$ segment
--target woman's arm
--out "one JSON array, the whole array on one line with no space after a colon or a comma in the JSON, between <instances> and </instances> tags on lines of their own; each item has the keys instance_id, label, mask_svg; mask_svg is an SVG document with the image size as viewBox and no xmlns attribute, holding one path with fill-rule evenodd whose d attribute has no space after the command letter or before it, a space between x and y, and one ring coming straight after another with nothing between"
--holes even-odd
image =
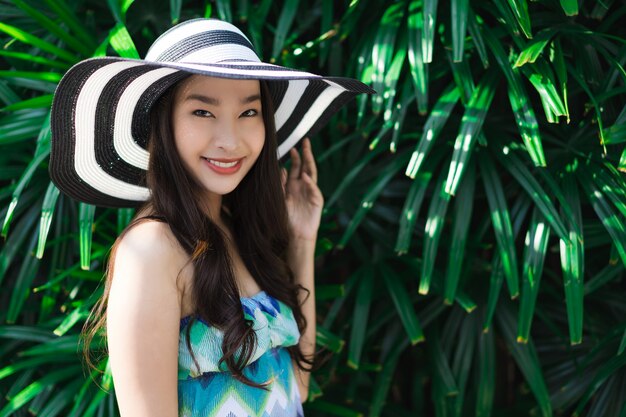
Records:
<instances>
[{"instance_id":1,"label":"woman's arm","mask_svg":"<svg viewBox=\"0 0 626 417\"><path fill-rule=\"evenodd\" d=\"M314 279L314 262L315 240L311 240L293 239L289 251L289 264L295 276L296 282L310 291L310 295L304 291L300 291L299 296L299 300L301 304L302 312L306 319L307 323L307 327L301 335L299 343L302 353L308 358L312 358L315 351L316 339L316 313ZM300 394L301 401L305 402L308 396L310 377L310 372L301 370L294 362L294 368Z\"/></svg>"},{"instance_id":2,"label":"woman's arm","mask_svg":"<svg viewBox=\"0 0 626 417\"><path fill-rule=\"evenodd\" d=\"M302 143L302 158L295 149L290 149L291 167L289 174L284 169L282 178L291 229L291 239L288 256L288 263L294 274L295 281L311 292L302 291L298 294L303 314L307 321L307 326L301 334L299 345L304 355L311 358L315 352L316 334L316 318L314 282L314 259L315 245L320 224L324 198L317 184L317 170L309 138L305 138ZM306 401L308 395L310 376L310 372L302 371L298 366L294 366L302 403Z\"/></svg>"},{"instance_id":3,"label":"woman's arm","mask_svg":"<svg viewBox=\"0 0 626 417\"><path fill-rule=\"evenodd\" d=\"M107 310L107 331L110 362L121 417L176 417L178 413L177 386L177 366L180 311L180 302L176 282L180 266L176 256L177 249L172 239L169 227L163 223L148 221L135 226L122 239L115 254L113 276Z\"/></svg>"}]
</instances>

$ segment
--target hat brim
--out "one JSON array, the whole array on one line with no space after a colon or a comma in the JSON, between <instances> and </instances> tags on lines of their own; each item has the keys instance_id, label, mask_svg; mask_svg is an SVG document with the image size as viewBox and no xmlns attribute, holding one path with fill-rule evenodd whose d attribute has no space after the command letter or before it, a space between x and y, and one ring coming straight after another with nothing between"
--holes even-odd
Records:
<instances>
[{"instance_id":1,"label":"hat brim","mask_svg":"<svg viewBox=\"0 0 626 417\"><path fill-rule=\"evenodd\" d=\"M148 117L153 104L173 84L191 74L198 74L231 79L267 79L274 106L279 158L283 156L305 136L317 133L340 108L355 96L362 93L373 94L375 90L356 80L339 77L326 77L262 62L228 61L215 64L169 63L109 57L87 59L75 65L64 75L55 92L51 115L52 142L49 170L52 180L65 193L77 200L105 207L134 207L149 198L150 194L144 182L149 158L147 148L150 129Z\"/></svg>"}]
</instances>

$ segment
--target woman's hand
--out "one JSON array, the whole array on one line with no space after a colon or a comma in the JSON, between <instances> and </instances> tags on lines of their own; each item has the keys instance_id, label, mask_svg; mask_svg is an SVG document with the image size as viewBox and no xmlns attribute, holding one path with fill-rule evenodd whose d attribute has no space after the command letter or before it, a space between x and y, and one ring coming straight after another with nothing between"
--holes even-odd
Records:
<instances>
[{"instance_id":1,"label":"woman's hand","mask_svg":"<svg viewBox=\"0 0 626 417\"><path fill-rule=\"evenodd\" d=\"M288 175L286 169L282 167L282 182L285 195L289 221L293 238L297 240L315 241L320 224L322 210L324 202L323 196L317 185L317 170L312 151L310 140L305 138L302 145L302 158L294 147L290 150L291 168Z\"/></svg>"}]
</instances>

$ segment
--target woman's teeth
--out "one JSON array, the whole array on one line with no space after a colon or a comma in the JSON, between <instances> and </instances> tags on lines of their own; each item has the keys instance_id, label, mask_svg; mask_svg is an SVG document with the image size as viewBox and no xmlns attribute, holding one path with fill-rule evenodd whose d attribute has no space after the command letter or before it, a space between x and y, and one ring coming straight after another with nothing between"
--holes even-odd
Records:
<instances>
[{"instance_id":1,"label":"woman's teeth","mask_svg":"<svg viewBox=\"0 0 626 417\"><path fill-rule=\"evenodd\" d=\"M209 159L207 159L210 163L219 167L225 168L229 168L235 166L239 161L228 162L224 162L216 161Z\"/></svg>"}]
</instances>

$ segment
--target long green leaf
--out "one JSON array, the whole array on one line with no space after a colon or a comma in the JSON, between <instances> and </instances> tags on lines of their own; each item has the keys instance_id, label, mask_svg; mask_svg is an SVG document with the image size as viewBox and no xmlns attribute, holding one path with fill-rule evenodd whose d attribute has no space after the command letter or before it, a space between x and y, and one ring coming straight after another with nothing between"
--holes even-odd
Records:
<instances>
[{"instance_id":1,"label":"long green leaf","mask_svg":"<svg viewBox=\"0 0 626 417\"><path fill-rule=\"evenodd\" d=\"M431 63L433 59L433 54L435 34L435 30L437 19L437 10L438 0L424 0L423 15L424 22L423 24L422 43L423 63Z\"/></svg>"},{"instance_id":2,"label":"long green leaf","mask_svg":"<svg viewBox=\"0 0 626 417\"><path fill-rule=\"evenodd\" d=\"M170 0L170 20L173 26L179 23L182 5L182 0Z\"/></svg>"},{"instance_id":3,"label":"long green leaf","mask_svg":"<svg viewBox=\"0 0 626 417\"><path fill-rule=\"evenodd\" d=\"M114 28L112 28L109 34L109 41L111 46L121 57L128 58L139 59L140 57L128 30L123 23L119 22Z\"/></svg>"},{"instance_id":4,"label":"long green leaf","mask_svg":"<svg viewBox=\"0 0 626 417\"><path fill-rule=\"evenodd\" d=\"M32 227L36 220L38 209L36 206L32 206L20 219L17 223L14 231L5 242L0 253L0 285L5 277L6 272L11 265L14 258L17 254L27 236L32 232Z\"/></svg>"},{"instance_id":5,"label":"long green leaf","mask_svg":"<svg viewBox=\"0 0 626 417\"><path fill-rule=\"evenodd\" d=\"M39 233L39 238L36 253L36 257L40 260L43 256L46 241L51 224L55 206L60 192L52 182L50 182L43 201L41 213Z\"/></svg>"},{"instance_id":6,"label":"long green leaf","mask_svg":"<svg viewBox=\"0 0 626 417\"><path fill-rule=\"evenodd\" d=\"M375 417L379 416L383 407L389 389L393 380L393 377L400 355L407 345L407 340L397 344L394 348L384 360L383 367L374 384L374 390L369 412L367 416Z\"/></svg>"},{"instance_id":7,"label":"long green leaf","mask_svg":"<svg viewBox=\"0 0 626 417\"><path fill-rule=\"evenodd\" d=\"M4 80L0 79L0 100L7 105L11 105L18 102L22 100L7 84Z\"/></svg>"},{"instance_id":8,"label":"long green leaf","mask_svg":"<svg viewBox=\"0 0 626 417\"><path fill-rule=\"evenodd\" d=\"M14 4L23 10L34 19L38 22L39 25L55 35L69 46L84 56L90 56L91 51L88 45L78 38L70 35L65 29L61 27L55 22L39 11L22 0L12 0L13 4Z\"/></svg>"},{"instance_id":9,"label":"long green leaf","mask_svg":"<svg viewBox=\"0 0 626 417\"><path fill-rule=\"evenodd\" d=\"M456 296L459 279L463 265L465 252L465 248L469 232L474 200L475 182L475 164L471 163L466 175L459 188L453 210L453 220L451 240L451 246L449 254L444 286L444 302L451 305Z\"/></svg>"},{"instance_id":10,"label":"long green leaf","mask_svg":"<svg viewBox=\"0 0 626 417\"><path fill-rule=\"evenodd\" d=\"M567 72L563 50L559 39L555 39L551 45L550 56L558 82L560 93L561 91L561 97L564 104L567 116L567 123L570 122L568 101Z\"/></svg>"},{"instance_id":11,"label":"long green leaf","mask_svg":"<svg viewBox=\"0 0 626 417\"><path fill-rule=\"evenodd\" d=\"M496 310L497 303L500 297L501 288L504 281L504 272L501 260L500 255L496 253L491 263L491 272L489 282L489 289L488 298L486 304L486 311L483 321L482 330L484 334L491 331L492 320Z\"/></svg>"},{"instance_id":12,"label":"long green leaf","mask_svg":"<svg viewBox=\"0 0 626 417\"><path fill-rule=\"evenodd\" d=\"M232 1L221 0L217 0L216 2L218 17L219 19L231 22L233 21L233 17L231 5Z\"/></svg>"},{"instance_id":13,"label":"long green leaf","mask_svg":"<svg viewBox=\"0 0 626 417\"><path fill-rule=\"evenodd\" d=\"M458 89L453 87L446 90L441 96L435 104L424 126L423 132L419 141L416 146L406 170L405 174L411 178L415 178L439 135L449 118L454 107L460 98L460 94Z\"/></svg>"},{"instance_id":14,"label":"long green leaf","mask_svg":"<svg viewBox=\"0 0 626 417\"><path fill-rule=\"evenodd\" d=\"M67 362L75 361L75 358L70 356L60 355L58 356L41 356L23 360L23 358L6 366L0 370L0 380L15 374L22 370L32 368L38 368L43 365L52 363Z\"/></svg>"},{"instance_id":15,"label":"long green leaf","mask_svg":"<svg viewBox=\"0 0 626 417\"><path fill-rule=\"evenodd\" d=\"M407 40L404 31L399 38L397 43L397 47L394 56L387 72L384 77L384 85L382 91L386 92L380 96L384 99L384 105L385 109L383 115L383 121L388 123L391 119L392 111L394 107L396 94L397 84L400 77L401 73L407 53Z\"/></svg>"},{"instance_id":16,"label":"long green leaf","mask_svg":"<svg viewBox=\"0 0 626 417\"><path fill-rule=\"evenodd\" d=\"M508 57L503 48L501 43L493 34L490 30L484 28L483 33L486 44L493 54L508 83L508 94L520 134L530 156L536 166L546 166L546 163L537 120L529 99L525 91L519 72L509 64Z\"/></svg>"},{"instance_id":17,"label":"long green leaf","mask_svg":"<svg viewBox=\"0 0 626 417\"><path fill-rule=\"evenodd\" d=\"M451 196L444 191L444 177L442 173L435 186L425 225L424 236L422 272L421 273L418 292L423 295L428 294L433 273L435 266L435 262L438 251L439 243L448 206Z\"/></svg>"},{"instance_id":18,"label":"long green leaf","mask_svg":"<svg viewBox=\"0 0 626 417\"><path fill-rule=\"evenodd\" d=\"M527 38L532 38L530 16L529 18L528 7L526 0L507 0L515 16L520 27Z\"/></svg>"},{"instance_id":19,"label":"long green leaf","mask_svg":"<svg viewBox=\"0 0 626 417\"><path fill-rule=\"evenodd\" d=\"M6 237L8 234L8 230L16 207L20 199L21 194L27 186L39 165L49 156L45 153L42 153L30 161L19 180L13 192L12 198L3 223L2 232L2 236Z\"/></svg>"},{"instance_id":20,"label":"long green leaf","mask_svg":"<svg viewBox=\"0 0 626 417\"><path fill-rule=\"evenodd\" d=\"M463 56L467 23L469 7L469 0L452 0L451 3L452 49L453 62L460 62L463 60Z\"/></svg>"},{"instance_id":21,"label":"long green leaf","mask_svg":"<svg viewBox=\"0 0 626 417\"><path fill-rule=\"evenodd\" d=\"M407 27L408 37L408 56L410 65L411 75L417 99L418 109L419 113L423 115L426 114L428 106L428 66L424 63L422 47L423 15L421 8L421 0L413 0L409 6L408 29Z\"/></svg>"},{"instance_id":22,"label":"long green leaf","mask_svg":"<svg viewBox=\"0 0 626 417\"><path fill-rule=\"evenodd\" d=\"M508 209L499 175L490 159L490 156L481 154L479 160L479 164L489 205L492 222L500 256L509 291L510 297L515 299L519 294L519 285L518 268L515 247L515 241Z\"/></svg>"},{"instance_id":23,"label":"long green leaf","mask_svg":"<svg viewBox=\"0 0 626 417\"><path fill-rule=\"evenodd\" d=\"M40 132L41 126L45 119L38 110L30 110L30 111L11 114L1 120L2 124L0 126L0 145L4 145L31 140Z\"/></svg>"},{"instance_id":24,"label":"long green leaf","mask_svg":"<svg viewBox=\"0 0 626 417\"><path fill-rule=\"evenodd\" d=\"M385 91L385 79L387 74L390 70L390 66L394 55L394 48L396 37L403 15L404 4L400 3L392 3L385 11L380 22L372 50L372 59L373 71L371 76L372 88L377 91ZM372 97L372 110L375 115L381 111L384 99L383 94L379 94Z\"/></svg>"},{"instance_id":25,"label":"long green leaf","mask_svg":"<svg viewBox=\"0 0 626 417\"><path fill-rule=\"evenodd\" d=\"M397 155L392 162L384 169L379 177L372 184L367 191L362 199L358 209L352 218L338 244L337 245L338 248L343 248L369 211L380 194L391 180L403 166L407 163L408 157L408 152L404 152Z\"/></svg>"},{"instance_id":26,"label":"long green leaf","mask_svg":"<svg viewBox=\"0 0 626 417\"><path fill-rule=\"evenodd\" d=\"M584 305L583 301L584 291L583 279L584 263L584 240L582 232L582 218L579 193L574 178L570 173L563 177L563 191L573 211L573 220L568 222L569 240L560 239L560 251L561 267L563 272L565 299L566 304L570 339L572 345L581 343L583 335L583 313ZM574 228L573 222L578 225Z\"/></svg>"},{"instance_id":27,"label":"long green leaf","mask_svg":"<svg viewBox=\"0 0 626 417\"><path fill-rule=\"evenodd\" d=\"M606 196L591 179L592 178L587 168L582 163L579 167L577 178L585 191L591 203L594 210L612 239L613 242L623 263L626 267L626 223L620 215L609 202Z\"/></svg>"},{"instance_id":28,"label":"long green leaf","mask_svg":"<svg viewBox=\"0 0 626 417\"><path fill-rule=\"evenodd\" d=\"M401 282L401 276L395 274L388 266L383 263L379 263L378 265L382 273L386 285L404 327L408 335L412 345L419 343L424 341L424 335L417 316L415 312L413 304L410 299L407 292Z\"/></svg>"},{"instance_id":29,"label":"long green leaf","mask_svg":"<svg viewBox=\"0 0 626 417\"><path fill-rule=\"evenodd\" d=\"M474 91L463 116L457 137L455 141L454 149L447 178L445 185L445 192L451 195L454 195L468 163L476 138L479 134L494 96L496 87L499 79L497 72L490 70L485 75Z\"/></svg>"},{"instance_id":30,"label":"long green leaf","mask_svg":"<svg viewBox=\"0 0 626 417\"><path fill-rule=\"evenodd\" d=\"M503 149L503 153L507 158L502 160L502 164L513 176L519 185L523 187L549 222L561 239L568 240L569 236L568 232L557 210L551 200L551 197L558 193L559 197L559 201L571 218L571 210L562 196L562 192L555 186L549 187L548 191L542 187L531 172L523 163L515 153L505 146Z\"/></svg>"},{"instance_id":31,"label":"long green leaf","mask_svg":"<svg viewBox=\"0 0 626 417\"><path fill-rule=\"evenodd\" d=\"M51 398L45 402L45 406L38 411L39 412L32 412L39 417L55 417L61 414L68 405L72 403L83 382L80 378L67 384ZM34 411L31 406L30 410Z\"/></svg>"},{"instance_id":32,"label":"long green leaf","mask_svg":"<svg viewBox=\"0 0 626 417\"><path fill-rule=\"evenodd\" d=\"M550 74L546 73L546 71L540 72L533 72L526 67L521 70L528 78L539 94L546 114L547 120L552 123L558 123L558 116L568 116L567 110L559 94Z\"/></svg>"},{"instance_id":33,"label":"long green leaf","mask_svg":"<svg viewBox=\"0 0 626 417\"><path fill-rule=\"evenodd\" d=\"M461 93L461 101L464 107L467 108L470 99L476 87L468 60L460 62L453 62L450 53L446 54L451 69L454 82Z\"/></svg>"},{"instance_id":34,"label":"long green leaf","mask_svg":"<svg viewBox=\"0 0 626 417\"><path fill-rule=\"evenodd\" d=\"M357 161L346 174L342 175L342 179L338 186L325 204L326 208L330 207L337 202L337 201L344 193L347 188L355 181L365 168L370 166L372 162L371 161L377 156L381 154L384 148L380 147L368 152Z\"/></svg>"},{"instance_id":35,"label":"long green leaf","mask_svg":"<svg viewBox=\"0 0 626 417\"><path fill-rule=\"evenodd\" d=\"M0 110L5 111L14 111L27 109L40 108L49 108L52 102L53 95L43 95L36 97L18 102L10 105Z\"/></svg>"},{"instance_id":36,"label":"long green leaf","mask_svg":"<svg viewBox=\"0 0 626 417\"><path fill-rule=\"evenodd\" d=\"M489 60L486 47L483 38L481 26L479 24L475 15L470 8L469 12L468 21L468 30L483 65L483 68L487 69L489 66Z\"/></svg>"},{"instance_id":37,"label":"long green leaf","mask_svg":"<svg viewBox=\"0 0 626 417\"><path fill-rule=\"evenodd\" d=\"M526 235L522 279L522 287L518 325L518 330L517 341L523 343L527 343L529 339L532 320L535 312L535 307L540 285L550 232L550 228L547 222L539 212L537 208L535 208L531 217L529 229Z\"/></svg>"},{"instance_id":38,"label":"long green leaf","mask_svg":"<svg viewBox=\"0 0 626 417\"><path fill-rule=\"evenodd\" d=\"M27 247L27 254L22 260L19 272L15 280L14 285L7 312L6 323L15 323L26 301L31 290L31 287L39 266L39 259L35 257L33 252L36 245L37 235L32 234L30 242Z\"/></svg>"},{"instance_id":39,"label":"long green leaf","mask_svg":"<svg viewBox=\"0 0 626 417\"><path fill-rule=\"evenodd\" d=\"M6 80L18 79L22 79L37 80L46 82L51 83L58 83L62 77L62 75L58 73L52 72L21 71L12 70L0 70L0 77Z\"/></svg>"},{"instance_id":40,"label":"long green leaf","mask_svg":"<svg viewBox=\"0 0 626 417\"><path fill-rule=\"evenodd\" d=\"M401 138L402 132L405 128L405 124L404 122L410 105L416 98L415 93L411 86L412 83L407 79L404 83L401 94L402 100L397 102L390 121L393 122L393 131L390 146L390 151L393 153L397 152L398 144Z\"/></svg>"},{"instance_id":41,"label":"long green leaf","mask_svg":"<svg viewBox=\"0 0 626 417\"><path fill-rule=\"evenodd\" d=\"M71 65L68 63L49 59L39 56L34 56L27 53L7 51L1 50L0 55L8 58L20 60L44 65L48 67L51 67L63 70L67 70Z\"/></svg>"},{"instance_id":42,"label":"long green leaf","mask_svg":"<svg viewBox=\"0 0 626 417\"><path fill-rule=\"evenodd\" d=\"M458 388L448 361L441 345L441 338L437 329L436 328L427 333L427 344L426 342L427 351L430 357L430 362L433 368L434 377L440 381L442 388L442 394L447 397L453 396L458 394Z\"/></svg>"},{"instance_id":43,"label":"long green leaf","mask_svg":"<svg viewBox=\"0 0 626 417\"><path fill-rule=\"evenodd\" d=\"M361 361L361 354L363 350L363 346L365 341L365 335L367 328L368 318L372 296L373 283L374 279L373 274L373 268L369 265L361 269L359 284L355 301L353 316L353 321L348 349L348 354L347 365L354 369L359 369L359 365Z\"/></svg>"},{"instance_id":44,"label":"long green leaf","mask_svg":"<svg viewBox=\"0 0 626 417\"><path fill-rule=\"evenodd\" d=\"M342 350L345 344L345 341L324 327L318 325L316 328L316 343L323 347L328 349L333 352L338 353Z\"/></svg>"},{"instance_id":45,"label":"long green leaf","mask_svg":"<svg viewBox=\"0 0 626 417\"><path fill-rule=\"evenodd\" d=\"M584 408L593 395L607 379L617 372L623 367L626 366L626 354L621 354L611 358L600 366L593 378L586 391L573 414L573 416L581 416Z\"/></svg>"},{"instance_id":46,"label":"long green leaf","mask_svg":"<svg viewBox=\"0 0 626 417\"><path fill-rule=\"evenodd\" d=\"M519 54L514 66L519 67L527 63L534 63L550 41L556 34L557 30L554 28L549 28L541 31L529 42Z\"/></svg>"},{"instance_id":47,"label":"long green leaf","mask_svg":"<svg viewBox=\"0 0 626 417\"><path fill-rule=\"evenodd\" d=\"M75 33L76 38L80 39L86 46L90 50L94 50L96 47L96 40L93 33L85 27L83 22L80 21L66 3L65 0L44 0L50 9L54 11L59 18Z\"/></svg>"},{"instance_id":48,"label":"long green leaf","mask_svg":"<svg viewBox=\"0 0 626 417\"><path fill-rule=\"evenodd\" d=\"M404 254L408 252L418 215L425 196L428 185L432 176L431 173L425 173L414 179L407 195L402 212L395 249L398 255Z\"/></svg>"},{"instance_id":49,"label":"long green leaf","mask_svg":"<svg viewBox=\"0 0 626 417\"><path fill-rule=\"evenodd\" d=\"M18 410L41 391L50 385L59 383L66 380L71 377L75 377L80 374L81 366L71 366L47 373L45 376L29 385L23 390L9 401L0 411L0 417L8 417Z\"/></svg>"},{"instance_id":50,"label":"long green leaf","mask_svg":"<svg viewBox=\"0 0 626 417\"><path fill-rule=\"evenodd\" d=\"M560 0L560 3L564 11L567 16L574 16L578 14L578 0Z\"/></svg>"},{"instance_id":51,"label":"long green leaf","mask_svg":"<svg viewBox=\"0 0 626 417\"><path fill-rule=\"evenodd\" d=\"M533 343L531 339L525 344L517 343L514 330L516 326L514 315L511 310L511 302L504 301L496 316L499 325L498 327L503 336L509 351L536 399L543 417L552 417L552 407L550 402L550 398L541 366Z\"/></svg>"},{"instance_id":52,"label":"long green leaf","mask_svg":"<svg viewBox=\"0 0 626 417\"><path fill-rule=\"evenodd\" d=\"M454 397L453 412L453 416L458 417L462 417L465 395L471 367L474 357L474 352L476 344L476 315L470 315L465 318L458 334L457 343L455 343L455 353L453 358L452 367L459 391L458 395Z\"/></svg>"},{"instance_id":53,"label":"long green leaf","mask_svg":"<svg viewBox=\"0 0 626 417\"><path fill-rule=\"evenodd\" d=\"M604 130L604 127L602 115L602 108L595 97L592 90L585 79L579 73L579 72L568 63L566 64L568 72L572 77L585 92L589 98L593 106L596 116L596 120L598 127L599 141L601 146L605 145L603 134Z\"/></svg>"},{"instance_id":54,"label":"long green leaf","mask_svg":"<svg viewBox=\"0 0 626 417\"><path fill-rule=\"evenodd\" d=\"M78 58L74 55L48 42L44 41L37 37L32 35L26 31L2 22L0 22L0 32L3 32L10 36L16 40L36 47L44 51L52 54L70 63L78 62Z\"/></svg>"},{"instance_id":55,"label":"long green leaf","mask_svg":"<svg viewBox=\"0 0 626 417\"><path fill-rule=\"evenodd\" d=\"M496 380L495 376L496 370L496 352L493 332L486 332L479 336L478 343L478 350L479 370L476 405L476 417L487 417L491 416L495 396L496 384Z\"/></svg>"},{"instance_id":56,"label":"long green leaf","mask_svg":"<svg viewBox=\"0 0 626 417\"><path fill-rule=\"evenodd\" d=\"M279 17L273 44L272 55L274 59L278 60L280 53L284 46L287 38L287 34L292 26L299 4L299 0L291 0L284 3Z\"/></svg>"},{"instance_id":57,"label":"long green leaf","mask_svg":"<svg viewBox=\"0 0 626 417\"><path fill-rule=\"evenodd\" d=\"M81 202L79 205L79 234L80 258L81 268L84 270L89 270L91 262L91 251L94 222L95 206Z\"/></svg>"}]
</instances>

